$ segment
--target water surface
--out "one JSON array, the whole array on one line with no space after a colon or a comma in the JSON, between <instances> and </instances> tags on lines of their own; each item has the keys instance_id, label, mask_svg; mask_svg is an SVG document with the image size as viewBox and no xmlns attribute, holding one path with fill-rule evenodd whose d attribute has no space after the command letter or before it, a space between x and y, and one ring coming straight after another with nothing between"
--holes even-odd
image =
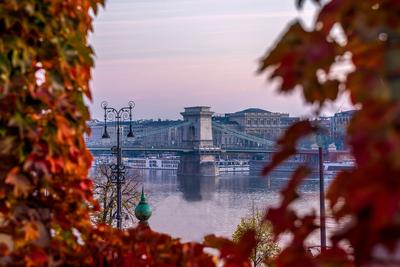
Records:
<instances>
[{"instance_id":1,"label":"water surface","mask_svg":"<svg viewBox=\"0 0 400 267\"><path fill-rule=\"evenodd\" d=\"M201 241L204 235L212 233L230 238L241 218L252 213L253 207L264 210L268 207L275 205L280 201L279 190L287 183L288 179L275 177L262 178L246 173L239 173L223 174L216 178L208 177L177 177L176 171L154 170L140 170L137 175L143 184L150 203L153 209L153 214L149 221L151 228L157 231L167 233L175 237L181 238L185 241ZM319 183L317 179L305 181L300 189L302 198L294 206L296 210L302 213L319 208Z\"/></svg>"}]
</instances>

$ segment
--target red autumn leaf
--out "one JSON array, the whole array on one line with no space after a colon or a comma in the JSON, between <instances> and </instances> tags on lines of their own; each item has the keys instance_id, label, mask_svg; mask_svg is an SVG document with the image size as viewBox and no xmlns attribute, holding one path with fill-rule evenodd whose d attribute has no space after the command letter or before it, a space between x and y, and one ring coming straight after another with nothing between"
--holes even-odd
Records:
<instances>
[{"instance_id":1,"label":"red autumn leaf","mask_svg":"<svg viewBox=\"0 0 400 267\"><path fill-rule=\"evenodd\" d=\"M312 125L309 121L302 121L296 123L292 125L287 129L282 137L280 137L277 143L280 149L273 155L272 160L267 166L265 166L262 172L262 175L266 175L269 173L276 167L291 156L295 154L297 150L297 144L300 139L312 133L317 131L318 129L317 127Z\"/></svg>"},{"instance_id":2,"label":"red autumn leaf","mask_svg":"<svg viewBox=\"0 0 400 267\"><path fill-rule=\"evenodd\" d=\"M301 85L303 94L307 102L312 103L317 103L321 106L327 100L332 100L336 98L340 81L328 78L324 80L319 79L320 74L318 72L322 71L328 75L331 68L336 61L336 55L341 48L320 31L306 31L298 21L289 26L288 30L282 37L280 42L260 62L259 74L271 67L272 73L269 78L272 79L279 77L281 78L281 83L279 87L279 92L289 92Z\"/></svg>"},{"instance_id":3,"label":"red autumn leaf","mask_svg":"<svg viewBox=\"0 0 400 267\"><path fill-rule=\"evenodd\" d=\"M343 249L335 246L322 251L321 250L321 254L317 256L317 259L320 265L324 265L327 264L331 266L333 266L354 267L355 266L351 261L349 257L347 252Z\"/></svg>"},{"instance_id":4,"label":"red autumn leaf","mask_svg":"<svg viewBox=\"0 0 400 267\"><path fill-rule=\"evenodd\" d=\"M10 251L9 247L4 243L3 244L4 240L1 240L0 245L0 257L4 257L9 255Z\"/></svg>"},{"instance_id":5,"label":"red autumn leaf","mask_svg":"<svg viewBox=\"0 0 400 267\"><path fill-rule=\"evenodd\" d=\"M269 208L266 214L266 220L271 221L274 226L273 228L276 238L282 233L289 229L290 229L292 222L297 218L296 214L292 211L291 210L287 210L287 207L281 206L280 207L274 208Z\"/></svg>"},{"instance_id":6,"label":"red autumn leaf","mask_svg":"<svg viewBox=\"0 0 400 267\"><path fill-rule=\"evenodd\" d=\"M317 18L316 23L321 25L321 27L320 31L324 33L325 35L329 35L332 29L332 27L342 19L343 13L348 8L350 8L351 4L349 1L343 0L334 0L336 1L331 1L325 4L320 11Z\"/></svg>"},{"instance_id":7,"label":"red autumn leaf","mask_svg":"<svg viewBox=\"0 0 400 267\"><path fill-rule=\"evenodd\" d=\"M303 247L288 247L283 250L278 257L275 262L276 267L290 267L294 266L299 267L318 267L319 265L313 260L311 256L306 253Z\"/></svg>"},{"instance_id":8,"label":"red autumn leaf","mask_svg":"<svg viewBox=\"0 0 400 267\"><path fill-rule=\"evenodd\" d=\"M45 265L48 261L48 257L45 252L41 249L36 247L33 247L31 251L25 256L25 261L26 259L27 266L45 266Z\"/></svg>"},{"instance_id":9,"label":"red autumn leaf","mask_svg":"<svg viewBox=\"0 0 400 267\"><path fill-rule=\"evenodd\" d=\"M249 231L242 235L242 239L237 243L230 240L213 235L209 235L204 238L204 244L209 247L215 248L219 250L221 254L220 256L225 262L225 266L244 266L250 266L249 257L252 250L256 244L255 235L254 231Z\"/></svg>"}]
</instances>

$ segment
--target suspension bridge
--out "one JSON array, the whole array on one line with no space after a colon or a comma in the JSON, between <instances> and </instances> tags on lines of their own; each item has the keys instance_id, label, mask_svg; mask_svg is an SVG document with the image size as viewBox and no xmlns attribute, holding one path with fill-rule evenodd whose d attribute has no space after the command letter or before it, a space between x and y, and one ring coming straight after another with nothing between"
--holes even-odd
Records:
<instances>
[{"instance_id":1,"label":"suspension bridge","mask_svg":"<svg viewBox=\"0 0 400 267\"><path fill-rule=\"evenodd\" d=\"M216 156L226 153L265 154L272 154L275 142L230 128L222 124L212 120L213 113L209 107L199 106L197 107L186 107L184 112L180 113L183 117L183 122L169 126L160 128L137 135L134 141L124 140L122 144L124 155L132 155L137 152L158 153L172 152L180 155L180 164L178 168L178 174L185 175L192 175L196 174L208 176L214 176L218 174L218 169L216 165ZM144 140L152 136L157 136L173 128L178 129L179 135L178 140L175 145L143 145L137 140ZM214 139L215 133L224 134L229 134L237 139L252 145L253 146L225 146L223 147L216 145ZM103 155L111 152L111 144L105 145L101 143L87 143L88 147L93 155Z\"/></svg>"}]
</instances>

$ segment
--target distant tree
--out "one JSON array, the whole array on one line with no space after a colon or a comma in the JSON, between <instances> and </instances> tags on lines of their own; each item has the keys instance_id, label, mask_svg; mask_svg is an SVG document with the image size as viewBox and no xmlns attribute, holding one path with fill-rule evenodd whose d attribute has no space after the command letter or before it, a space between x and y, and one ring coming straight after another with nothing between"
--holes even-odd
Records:
<instances>
[{"instance_id":1,"label":"distant tree","mask_svg":"<svg viewBox=\"0 0 400 267\"><path fill-rule=\"evenodd\" d=\"M265 262L269 262L274 259L279 252L278 244L274 240L272 226L270 222L264 220L264 214L259 211L255 211L251 216L241 218L241 220L232 236L233 241L237 243L242 239L245 233L252 231L255 233L255 245L251 253L250 259L255 267L260 266L265 266Z\"/></svg>"},{"instance_id":2,"label":"distant tree","mask_svg":"<svg viewBox=\"0 0 400 267\"><path fill-rule=\"evenodd\" d=\"M111 225L113 224L117 206L116 197L116 185L112 181L112 173L108 164L101 164L97 166L93 176L94 188L94 197L98 202L100 206L100 210L94 214L94 218L95 222ZM131 221L130 225L135 221L134 210L135 206L139 199L138 182L134 174L126 177L125 182L122 186L122 213L126 221Z\"/></svg>"}]
</instances>

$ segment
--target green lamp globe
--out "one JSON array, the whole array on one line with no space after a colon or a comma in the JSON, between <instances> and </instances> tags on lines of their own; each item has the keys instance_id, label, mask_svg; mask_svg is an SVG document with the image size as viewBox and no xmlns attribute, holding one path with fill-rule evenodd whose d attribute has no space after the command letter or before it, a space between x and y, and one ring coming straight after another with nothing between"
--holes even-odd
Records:
<instances>
[{"instance_id":1,"label":"green lamp globe","mask_svg":"<svg viewBox=\"0 0 400 267\"><path fill-rule=\"evenodd\" d=\"M144 194L144 190L142 186L142 190L140 202L138 204L135 209L135 215L138 220L142 222L146 222L151 216L152 214L152 210L150 206L147 202L146 198Z\"/></svg>"}]
</instances>

